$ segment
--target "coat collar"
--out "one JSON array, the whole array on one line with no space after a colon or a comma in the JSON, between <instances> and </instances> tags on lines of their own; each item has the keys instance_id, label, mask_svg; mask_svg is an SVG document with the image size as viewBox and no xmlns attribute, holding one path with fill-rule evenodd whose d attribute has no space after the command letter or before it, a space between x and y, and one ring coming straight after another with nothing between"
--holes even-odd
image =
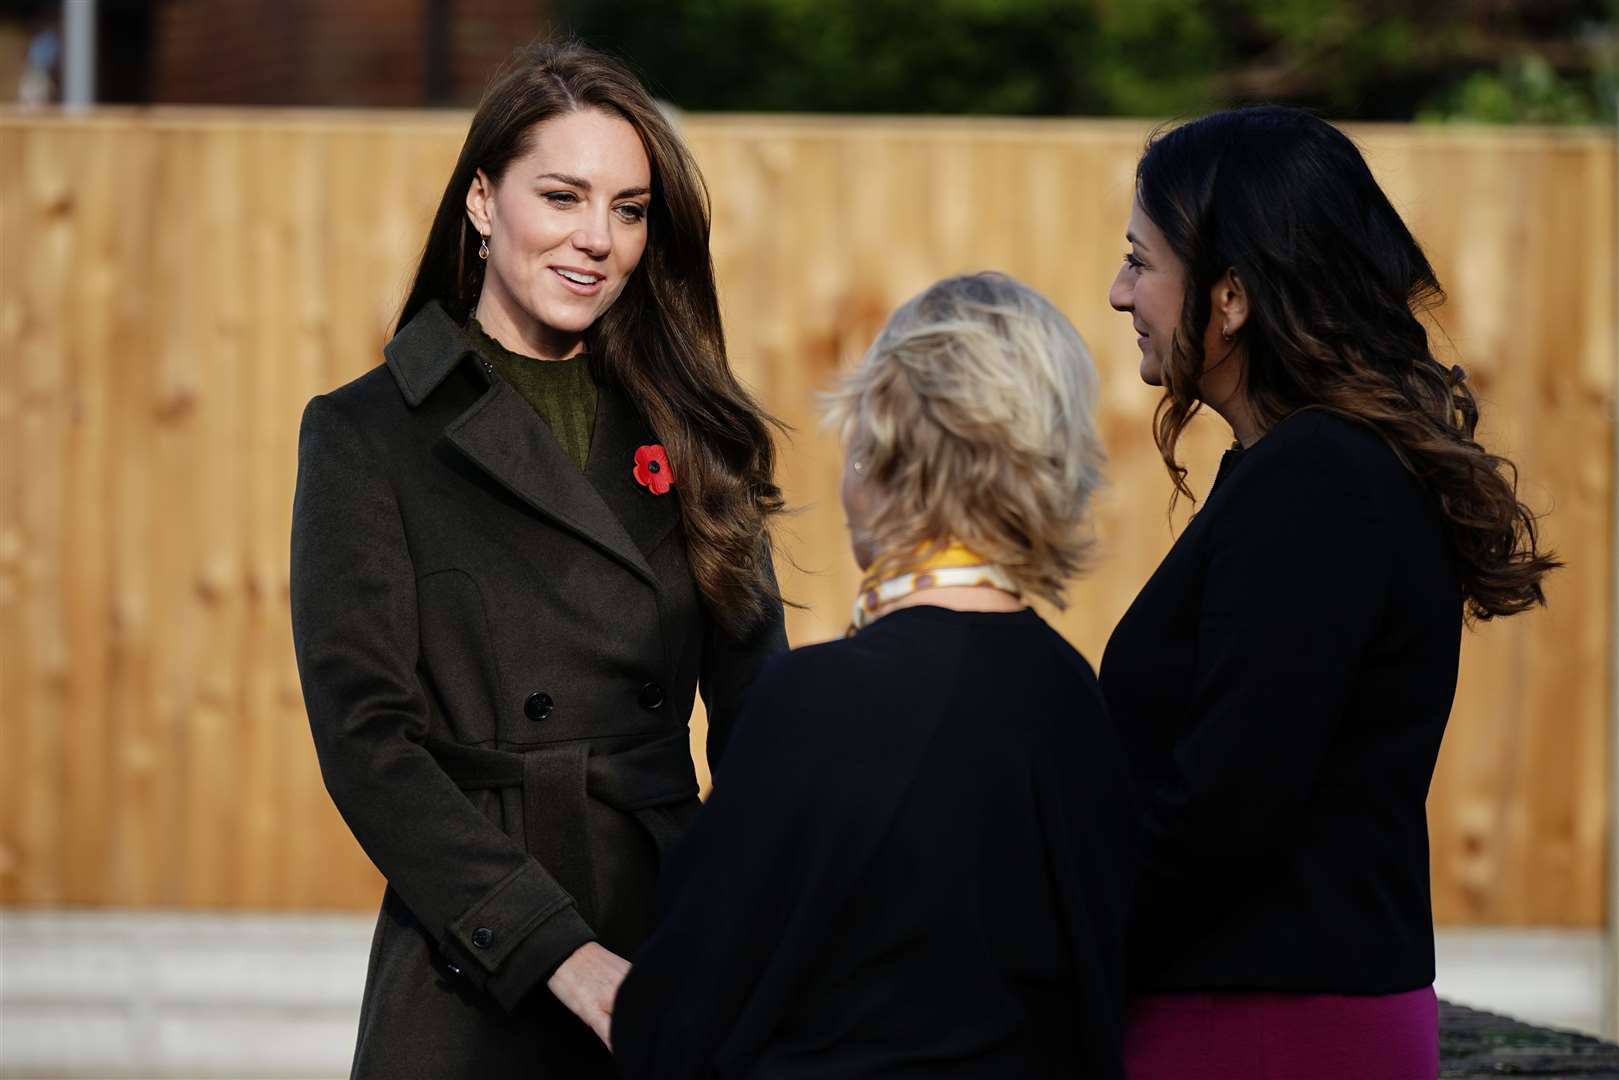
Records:
<instances>
[{"instance_id":1,"label":"coat collar","mask_svg":"<svg viewBox=\"0 0 1619 1080\"><path fill-rule=\"evenodd\" d=\"M627 395L610 381L599 387L591 446L583 475L572 463L547 424L519 394L497 376L491 375L489 389L445 428L447 440L491 478L537 512L606 551L656 587L658 582L646 558L679 522L678 488L659 497L633 480L635 449L657 441ZM436 302L426 305L387 345L384 355L405 399L415 409L464 361L477 353L465 333Z\"/></svg>"},{"instance_id":2,"label":"coat collar","mask_svg":"<svg viewBox=\"0 0 1619 1080\"><path fill-rule=\"evenodd\" d=\"M396 334L384 348L386 362L408 404L413 408L417 407L440 385L465 357L476 354L473 345L461 326L457 325L437 301L429 301Z\"/></svg>"}]
</instances>

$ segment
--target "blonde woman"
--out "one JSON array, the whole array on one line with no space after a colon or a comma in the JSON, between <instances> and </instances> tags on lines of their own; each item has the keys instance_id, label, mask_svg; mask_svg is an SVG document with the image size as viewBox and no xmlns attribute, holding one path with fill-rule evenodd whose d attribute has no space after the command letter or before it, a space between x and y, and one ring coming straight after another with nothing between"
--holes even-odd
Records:
<instances>
[{"instance_id":1,"label":"blonde woman","mask_svg":"<svg viewBox=\"0 0 1619 1080\"><path fill-rule=\"evenodd\" d=\"M856 559L866 574L849 637L775 659L748 694L720 784L660 884L659 926L639 953L616 1001L612 1042L625 1077L970 1077L1121 1076L1121 931L1128 874L1126 773L1090 665L1027 605L1035 596L1058 606L1087 549L1086 512L1104 461L1092 415L1098 379L1079 335L1047 300L1005 275L987 273L941 281L902 307L828 404L848 456L842 493Z\"/></svg>"}]
</instances>

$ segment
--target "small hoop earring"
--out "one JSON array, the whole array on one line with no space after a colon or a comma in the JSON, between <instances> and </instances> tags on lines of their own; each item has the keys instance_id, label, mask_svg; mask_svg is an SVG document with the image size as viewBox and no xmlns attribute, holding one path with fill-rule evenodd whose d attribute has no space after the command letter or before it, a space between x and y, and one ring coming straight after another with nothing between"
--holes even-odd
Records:
<instances>
[{"instance_id":1,"label":"small hoop earring","mask_svg":"<svg viewBox=\"0 0 1619 1080\"><path fill-rule=\"evenodd\" d=\"M488 236L481 236L480 246L478 250L478 255L481 260L487 260L489 257Z\"/></svg>"}]
</instances>

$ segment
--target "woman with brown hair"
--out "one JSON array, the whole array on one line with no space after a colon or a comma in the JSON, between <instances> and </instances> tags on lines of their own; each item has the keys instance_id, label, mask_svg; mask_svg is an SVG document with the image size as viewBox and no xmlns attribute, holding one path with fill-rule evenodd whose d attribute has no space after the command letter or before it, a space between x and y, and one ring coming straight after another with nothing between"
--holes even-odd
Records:
<instances>
[{"instance_id":1,"label":"woman with brown hair","mask_svg":"<svg viewBox=\"0 0 1619 1080\"><path fill-rule=\"evenodd\" d=\"M1513 466L1474 440L1478 409L1461 371L1436 362L1419 313L1443 295L1431 267L1350 140L1329 124L1294 108L1260 107L1216 114L1154 138L1139 165L1126 255L1109 297L1137 329L1143 381L1164 388L1154 434L1179 496L1189 494L1175 445L1191 416L1208 405L1235 434L1208 497L1116 628L1103 657L1102 685L1146 792L1129 960L1134 995L1125 1048L1131 1080L1222 1078L1342 1080L1412 1080L1437 1076L1437 1013L1424 803L1455 691L1462 621L1514 614L1544 602L1541 580L1558 563L1537 545L1535 517L1517 499Z\"/></svg>"},{"instance_id":2,"label":"woman with brown hair","mask_svg":"<svg viewBox=\"0 0 1619 1080\"><path fill-rule=\"evenodd\" d=\"M760 663L786 646L767 537L783 500L772 478L771 421L734 379L727 362L709 253L707 192L684 146L638 82L620 64L579 45L527 49L491 86L477 111L434 220L384 365L309 404L301 432L292 549L292 621L305 698L328 791L387 882L368 974L353 1075L383 1077L612 1076L607 1025L626 957L647 931L660 859L699 804L686 724L699 688L708 707L710 764L718 764L742 692Z\"/></svg>"}]
</instances>

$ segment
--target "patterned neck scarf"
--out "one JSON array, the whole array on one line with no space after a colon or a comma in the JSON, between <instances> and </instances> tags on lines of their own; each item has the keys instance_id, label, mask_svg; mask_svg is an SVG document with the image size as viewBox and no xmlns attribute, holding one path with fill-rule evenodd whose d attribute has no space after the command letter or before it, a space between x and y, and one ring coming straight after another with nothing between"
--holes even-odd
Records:
<instances>
[{"instance_id":1,"label":"patterned neck scarf","mask_svg":"<svg viewBox=\"0 0 1619 1080\"><path fill-rule=\"evenodd\" d=\"M872 573L863 580L853 608L851 624L845 636L851 636L871 623L879 609L915 592L938 587L962 587L989 586L1021 598L1022 593L1005 570L963 545L953 542L943 549L900 572L882 578Z\"/></svg>"}]
</instances>

